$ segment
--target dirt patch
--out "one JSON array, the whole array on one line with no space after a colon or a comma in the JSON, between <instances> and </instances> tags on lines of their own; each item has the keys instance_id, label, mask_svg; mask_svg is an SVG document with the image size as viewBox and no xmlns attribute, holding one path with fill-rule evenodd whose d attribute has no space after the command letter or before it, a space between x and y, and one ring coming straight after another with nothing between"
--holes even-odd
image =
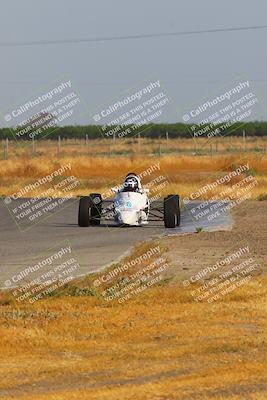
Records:
<instances>
[{"instance_id":1,"label":"dirt patch","mask_svg":"<svg viewBox=\"0 0 267 400\"><path fill-rule=\"evenodd\" d=\"M176 281L182 281L189 278L199 270L212 266L239 249L248 246L250 252L239 259L242 260L249 256L254 258L259 266L258 273L266 273L267 268L267 201L249 201L233 209L232 213L234 220L234 225L232 229L228 231L208 232L201 232L197 234L188 234L180 236L170 236L163 239L163 243L169 248L168 255L171 262L169 273L175 276ZM221 268L218 272L226 269Z\"/></svg>"}]
</instances>

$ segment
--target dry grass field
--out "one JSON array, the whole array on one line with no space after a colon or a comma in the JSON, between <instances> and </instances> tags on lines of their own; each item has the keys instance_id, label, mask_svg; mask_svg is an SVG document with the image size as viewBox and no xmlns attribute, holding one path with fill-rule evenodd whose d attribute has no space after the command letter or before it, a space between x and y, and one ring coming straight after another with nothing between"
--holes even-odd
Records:
<instances>
[{"instance_id":1,"label":"dry grass field","mask_svg":"<svg viewBox=\"0 0 267 400\"><path fill-rule=\"evenodd\" d=\"M172 155L191 155L195 153L199 155L224 154L233 154L246 152L259 153L267 153L267 137L246 137L245 143L241 137L226 136L209 140L204 138L191 139L179 138L167 140L163 138L159 139L145 138L125 138L113 140L104 138L95 140L67 139L61 138L60 145L57 140L41 140L33 142L21 142L9 141L8 152L10 156L18 156L27 155L31 156L50 155L55 157L70 155L73 157L82 155L95 157L96 156L105 156L110 157L117 156L128 157L140 155L151 156L158 156L159 154ZM4 152L6 144L2 139L0 150L0 157L4 158Z\"/></svg>"},{"instance_id":2,"label":"dry grass field","mask_svg":"<svg viewBox=\"0 0 267 400\"><path fill-rule=\"evenodd\" d=\"M204 152L193 152L195 144L192 140L180 139L170 140L161 145L162 151L158 153L159 141L142 139L140 144L133 141L115 142L117 154L112 151L113 140L92 141L87 145L82 141L62 141L59 154L57 143L49 141L39 142L35 148L35 153L32 153L32 144L20 145L12 143L9 146L9 158L0 160L0 195L10 195L30 183L49 174L64 165L71 163L71 170L67 171L65 175L75 175L79 180L81 184L70 193L73 196L83 195L92 192L104 192L120 182L129 171L134 171L138 173L145 170L154 164L160 163L160 173L166 177L168 184L162 192L162 196L171 192L177 192L186 197L199 188L202 184L208 183L243 164L249 164L251 174L257 179L257 183L252 192L252 199L266 194L267 186L267 156L265 139L249 138L244 149L242 139L238 138L221 138L217 147L217 151L209 152L210 145L203 144ZM28 193L28 197L41 195L50 185L42 185L41 187ZM205 194L207 198L216 195L216 191ZM225 189L221 184L219 190ZM55 195L63 195L59 191ZM238 179L244 178L244 173Z\"/></svg>"},{"instance_id":3,"label":"dry grass field","mask_svg":"<svg viewBox=\"0 0 267 400\"><path fill-rule=\"evenodd\" d=\"M266 399L267 387L266 355L267 327L266 313L267 301L266 277L257 277L217 303L196 303L190 294L190 290L171 280L165 280L159 285L149 289L123 304L108 302L98 295L90 296L70 296L70 288L65 288L55 296L31 305L16 303L10 294L2 293L0 299L0 344L1 360L0 396L7 400L15 399L26 400L116 400L120 399L129 400L195 400L242 400L246 399L261 400ZM89 288L95 276L70 284ZM141 245L130 257L135 257L145 251L147 245ZM161 251L167 252L165 245Z\"/></svg>"},{"instance_id":4,"label":"dry grass field","mask_svg":"<svg viewBox=\"0 0 267 400\"><path fill-rule=\"evenodd\" d=\"M182 287L181 279L194 270L210 265L228 253L235 243L248 243L257 257L262 271L266 268L266 231L267 201L244 203L236 212L236 224L232 231L220 232L203 232L193 235L174 236L160 240L161 251L171 264L171 276L165 276L162 281L122 304L115 301L106 301L97 287L92 290L92 282L98 276L91 276L75 281L55 292L51 296L33 304L18 302L10 292L0 291L0 398L7 400L253 400L265 400L267 391L267 370L266 366L267 350L267 280L266 275L255 276L245 285L240 287L220 300L212 303L194 301L189 288ZM101 157L96 148L94 154L87 154L84 143L72 143L58 155L55 143L46 142L39 144L35 154L29 154L28 149L12 149L11 143L9 158L0 162L0 195L10 195L25 185L45 176L66 163L71 163L72 169L66 175L76 175L83 185L73 192L73 196L85 194L91 191L106 191L129 171L142 171L159 162L161 167L161 172L167 176L170 183L166 191L177 191L183 196L187 196L203 184L234 170L238 165L249 163L251 173L259 182L252 192L252 198L265 197L267 190L267 155L263 151L256 153L249 150L230 152L221 150L213 154L193 155L191 150L175 154L155 154L144 157L137 154ZM150 244L142 244L124 261L129 261L143 253ZM40 190L32 190L30 196L42 195Z\"/></svg>"}]
</instances>

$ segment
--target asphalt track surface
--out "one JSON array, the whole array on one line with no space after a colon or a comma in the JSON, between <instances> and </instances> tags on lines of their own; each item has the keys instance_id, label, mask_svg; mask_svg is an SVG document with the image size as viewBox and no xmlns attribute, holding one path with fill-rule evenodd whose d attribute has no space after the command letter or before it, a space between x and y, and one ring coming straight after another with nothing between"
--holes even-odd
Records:
<instances>
[{"instance_id":1,"label":"asphalt track surface","mask_svg":"<svg viewBox=\"0 0 267 400\"><path fill-rule=\"evenodd\" d=\"M200 208L201 202L190 202L181 207L181 226L174 229L165 229L162 221L151 221L148 225L140 227L117 227L104 221L100 226L81 228L77 225L78 200L70 200L68 200L61 206L50 212L34 224L32 222L26 225L18 225L10 206L0 199L0 255L1 259L0 272L0 287L8 287L6 283L16 274L30 266L58 251L61 247L71 246L72 253L78 261L79 266L73 275L79 276L103 269L112 263L124 257L138 243L152 239L156 239L163 235L176 235L193 232L198 228L208 231L230 229L232 222L229 210L225 210L208 221L208 215L215 214L217 202L209 202L204 208ZM13 200L12 207L17 206L26 199L21 200ZM49 269L49 265L42 270ZM209 211L205 214L205 209Z\"/></svg>"}]
</instances>

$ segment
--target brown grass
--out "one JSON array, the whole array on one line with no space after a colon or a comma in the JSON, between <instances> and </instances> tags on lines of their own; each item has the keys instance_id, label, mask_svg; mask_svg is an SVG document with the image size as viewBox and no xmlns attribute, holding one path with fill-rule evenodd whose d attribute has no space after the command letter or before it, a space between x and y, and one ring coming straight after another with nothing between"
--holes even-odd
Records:
<instances>
[{"instance_id":1,"label":"brown grass","mask_svg":"<svg viewBox=\"0 0 267 400\"><path fill-rule=\"evenodd\" d=\"M141 153L148 156L157 155L160 151L164 154L185 154L190 155L196 152L201 155L214 153L226 154L247 152L262 153L266 153L267 141L267 137L247 137L245 146L242 138L225 136L220 138L215 138L209 141L204 138L193 139L189 138L183 138L171 139L167 142L165 138L159 139L147 139L141 138L139 142L137 138L130 139L130 138L117 139L115 142L111 139L99 139L90 141L86 144L85 140L65 139L61 137L60 154L58 152L58 144L56 140L41 140L34 143L34 148L30 142L19 142L9 141L9 152L10 156L19 156L28 154L33 155L40 155L49 153L54 156L70 154L71 153L74 157L82 155L91 156L122 156L126 154L130 156L135 156ZM5 144L2 140L2 156L4 153L4 148Z\"/></svg>"},{"instance_id":2,"label":"brown grass","mask_svg":"<svg viewBox=\"0 0 267 400\"><path fill-rule=\"evenodd\" d=\"M98 297L69 297L65 295L29 305L12 305L6 294L2 294L2 304L0 308L1 330L1 343L0 385L5 399L39 400L84 399L100 400L208 399L264 399L266 394L266 346L267 332L266 313L267 299L266 278L257 278L216 304L195 303L187 289L183 289L178 285L163 285L147 290L133 300L123 304L108 303ZM78 285L88 285L92 278L87 278Z\"/></svg>"},{"instance_id":3,"label":"brown grass","mask_svg":"<svg viewBox=\"0 0 267 400\"><path fill-rule=\"evenodd\" d=\"M153 243L145 243L138 247L122 264L143 254L150 248L160 244L161 254L171 260L167 275L160 285L148 289L132 299L120 305L117 301L106 301L101 295L105 285L89 291L98 275L91 276L72 282L62 290L56 292L53 297L32 304L16 302L12 294L5 292L0 293L0 396L6 400L16 399L27 400L134 400L223 400L266 399L267 386L266 349L267 335L267 276L253 277L248 284L241 287L219 301L211 304L204 302L196 303L190 292L197 287L182 288L180 282L189 276L183 276L183 272L193 274L192 265L199 268L212 265L234 246L239 247L243 241L249 244L252 254L256 254L263 271L265 267L265 221L266 203L250 202L235 212L236 225L232 232L202 233L198 235L166 238ZM131 273L141 269L140 265L131 269ZM123 272L112 283L128 274Z\"/></svg>"},{"instance_id":4,"label":"brown grass","mask_svg":"<svg viewBox=\"0 0 267 400\"><path fill-rule=\"evenodd\" d=\"M0 396L6 400L16 399L27 400L181 400L264 400L267 392L266 348L267 336L267 277L257 277L219 302L210 304L194 302L189 290L180 286L179 282L166 280L160 285L147 290L132 300L120 305L116 302L106 302L100 295L99 288L95 296L71 296L73 287L90 288L95 275L73 283L56 296L37 302L32 305L17 303L11 293L0 292ZM157 157L96 157L79 151L75 146L55 161L56 149L47 151L49 143L43 143L44 151L35 158L18 149L8 160L0 160L0 193L5 195L13 193L27 183L32 182L71 160L74 173L82 180L84 187L72 195L84 194L90 191L102 191L110 187L110 183L131 170L145 169L153 163L160 161L164 171L172 182L172 188L185 196L213 177L234 169L240 161L248 161L259 183L253 193L253 197L266 192L267 158L265 154L242 153L195 156L186 154ZM137 256L147 248L143 245L137 249L133 256ZM216 240L214 245L224 246L224 242ZM192 250L192 243L187 249L188 253Z\"/></svg>"},{"instance_id":5,"label":"brown grass","mask_svg":"<svg viewBox=\"0 0 267 400\"><path fill-rule=\"evenodd\" d=\"M186 197L199 188L203 184L214 179L235 168L242 163L248 162L253 174L257 178L258 184L253 190L252 199L265 194L267 190L267 153L257 153L249 151L249 143L247 152L225 153L218 151L212 155L192 155L191 153L171 154L159 156L141 156L137 153L127 156L122 155L113 157L101 152L106 145L106 140L93 142L94 153L87 152L87 148L83 142L66 144L58 158L55 142L38 142L39 150L34 156L29 151L29 147L22 147L13 152L8 160L0 160L0 195L10 195L26 185L33 182L57 169L64 164L71 163L72 169L66 175L76 175L81 180L81 185L70 193L74 196L84 195L90 192L102 192L107 191L114 185L118 184L129 171L141 172L154 164L160 161L161 169L160 173L165 175L169 183L162 192L162 196L171 192L177 192ZM235 138L230 141L225 138L220 146L225 146L230 143L242 144L239 138ZM157 146L159 142L149 140L141 144L142 151L148 146ZM45 185L27 195L33 196L39 195L50 186ZM192 145L191 141L180 140L184 147ZM128 142L116 145L116 149L121 146L128 146L128 150L132 148ZM177 140L169 141L169 147L174 148L177 144ZM210 197L216 193L207 193L206 199ZM265 140L261 139L260 145L264 146ZM256 138L250 145L255 145ZM219 191L225 188L220 186ZM58 191L55 195L61 195Z\"/></svg>"}]
</instances>

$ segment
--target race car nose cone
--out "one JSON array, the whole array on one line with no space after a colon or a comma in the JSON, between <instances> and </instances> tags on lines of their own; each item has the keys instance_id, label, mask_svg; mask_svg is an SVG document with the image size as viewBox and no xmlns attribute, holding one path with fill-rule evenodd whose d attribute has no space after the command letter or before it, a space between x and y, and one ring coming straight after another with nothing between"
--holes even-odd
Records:
<instances>
[{"instance_id":1,"label":"race car nose cone","mask_svg":"<svg viewBox=\"0 0 267 400\"><path fill-rule=\"evenodd\" d=\"M130 225L135 225L138 221L137 222L137 217L136 212L130 211L122 211L118 213L118 221L123 224Z\"/></svg>"}]
</instances>

